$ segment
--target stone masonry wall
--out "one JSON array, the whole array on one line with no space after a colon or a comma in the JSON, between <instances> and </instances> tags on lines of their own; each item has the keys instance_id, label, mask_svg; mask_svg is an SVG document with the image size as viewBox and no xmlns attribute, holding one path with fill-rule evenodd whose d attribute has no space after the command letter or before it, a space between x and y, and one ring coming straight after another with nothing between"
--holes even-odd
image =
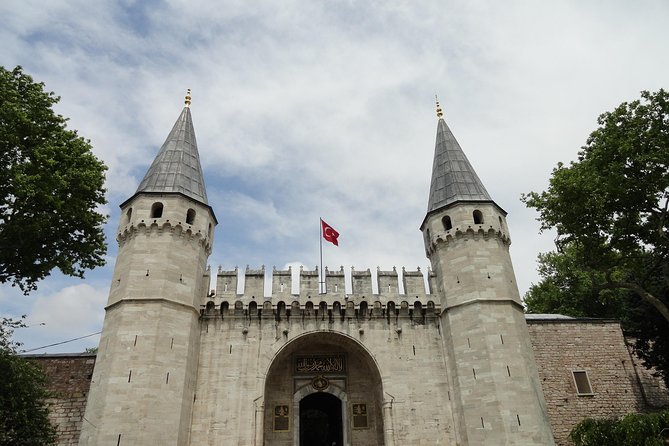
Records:
<instances>
[{"instance_id":1,"label":"stone masonry wall","mask_svg":"<svg viewBox=\"0 0 669 446\"><path fill-rule=\"evenodd\" d=\"M645 405L637 376L625 343L619 322L611 320L557 319L534 319L528 314L528 327L550 419L557 445L570 445L568 438L569 432L578 422L587 417L598 418L618 417L631 412L639 412L645 410ZM592 389L592 395L578 395L572 371L587 371Z\"/></svg>"},{"instance_id":2,"label":"stone masonry wall","mask_svg":"<svg viewBox=\"0 0 669 446\"><path fill-rule=\"evenodd\" d=\"M294 396L309 387L302 378L291 374L291 365L296 355L334 352L346 356L350 368L344 376L327 375L345 406L344 432L349 444L379 445L409 445L456 444L449 388L438 318L439 310L435 296L426 291L422 272L403 271L405 293L399 294L398 271L377 271L379 294L375 294L370 270L351 272L352 294L346 293L344 271L326 271L328 294L319 294L317 271L299 271L299 292L292 294L291 271L272 271L272 296L263 296L264 270L247 269L243 276L245 293L237 295L237 271L219 271L216 292L202 308L199 367L191 433L191 444L290 445L298 436L297 418L291 418L289 431L276 431L272 424L275 407L289 407L293 417L298 413L299 398ZM352 418L353 404L366 403L369 413L369 426L365 429L354 429Z\"/></svg>"},{"instance_id":3,"label":"stone masonry wall","mask_svg":"<svg viewBox=\"0 0 669 446\"><path fill-rule=\"evenodd\" d=\"M634 339L627 338L627 345L631 355L643 392L649 412L669 408L669 390L664 382L659 376L655 376L655 369L647 369L643 364L643 360L638 357L634 352L633 343L634 345Z\"/></svg>"},{"instance_id":4,"label":"stone masonry wall","mask_svg":"<svg viewBox=\"0 0 669 446\"><path fill-rule=\"evenodd\" d=\"M48 378L48 387L55 396L47 401L49 407L50 419L56 428L58 436L57 446L77 445L82 425L86 402L96 357L95 354L82 353L76 354L24 355L24 357L40 364Z\"/></svg>"}]
</instances>

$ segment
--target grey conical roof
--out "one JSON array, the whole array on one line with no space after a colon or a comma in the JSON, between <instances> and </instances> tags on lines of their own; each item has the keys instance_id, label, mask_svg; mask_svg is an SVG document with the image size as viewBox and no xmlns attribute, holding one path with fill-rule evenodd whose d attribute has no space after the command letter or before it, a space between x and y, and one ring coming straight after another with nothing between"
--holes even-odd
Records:
<instances>
[{"instance_id":1,"label":"grey conical roof","mask_svg":"<svg viewBox=\"0 0 669 446\"><path fill-rule=\"evenodd\" d=\"M440 117L438 123L429 199L428 206L428 213L459 201L492 201L489 195L445 121Z\"/></svg>"},{"instance_id":2,"label":"grey conical roof","mask_svg":"<svg viewBox=\"0 0 669 446\"><path fill-rule=\"evenodd\" d=\"M203 174L199 158L196 139L189 106L184 108L157 155L137 189L137 193L144 192L174 192L183 194L208 206Z\"/></svg>"}]
</instances>

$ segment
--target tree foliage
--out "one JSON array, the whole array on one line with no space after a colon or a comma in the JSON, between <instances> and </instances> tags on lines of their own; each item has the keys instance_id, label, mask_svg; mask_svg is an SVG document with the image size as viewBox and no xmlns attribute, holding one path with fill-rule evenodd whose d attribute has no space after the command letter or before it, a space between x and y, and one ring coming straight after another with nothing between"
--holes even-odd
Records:
<instances>
[{"instance_id":1,"label":"tree foliage","mask_svg":"<svg viewBox=\"0 0 669 446\"><path fill-rule=\"evenodd\" d=\"M539 254L539 270L541 281L537 284L532 284L524 298L528 313L557 313L577 317L615 318L620 320L624 332L632 342L636 353L643 361L645 366L654 368L656 373L664 378L665 382L669 385L669 324L653 306L636 296L632 291L623 288L609 289L600 289L595 284L604 280L603 274L587 270L582 267L582 259L585 255L577 247L566 245L559 251ZM666 301L666 294L661 294L662 299Z\"/></svg>"},{"instance_id":2,"label":"tree foliage","mask_svg":"<svg viewBox=\"0 0 669 446\"><path fill-rule=\"evenodd\" d=\"M566 166L561 163L553 170L548 190L540 193L532 192L522 197L526 204L538 210L542 230L554 228L557 232L556 244L559 251L570 245L577 253L580 268L588 274L596 290L613 289L628 289L651 305L669 322L669 308L665 299L669 283L669 93L660 89L657 93L642 92L642 99L620 105L613 111L602 114L598 119L599 127L591 134L576 161Z\"/></svg>"},{"instance_id":3,"label":"tree foliage","mask_svg":"<svg viewBox=\"0 0 669 446\"><path fill-rule=\"evenodd\" d=\"M39 365L24 359L16 355L16 348L19 346L10 339L15 328L26 327L22 322L2 317L0 321L0 445L37 446L53 444L56 438L55 431L48 418L48 411L45 405L45 401L49 396L46 387L46 378Z\"/></svg>"},{"instance_id":4,"label":"tree foliage","mask_svg":"<svg viewBox=\"0 0 669 446\"><path fill-rule=\"evenodd\" d=\"M657 93L642 92L640 100L622 104L613 111L601 115L598 120L599 126L590 136L578 156L578 160L567 165L561 163L553 170L548 189L540 193L532 192L522 197L525 203L539 211L540 230L555 229L557 252L541 254L539 260L540 283L532 286L525 297L529 312L556 312L574 316L605 317L619 318L626 333L636 339L636 351L647 367L655 367L669 385L669 93L660 89Z\"/></svg>"},{"instance_id":5,"label":"tree foliage","mask_svg":"<svg viewBox=\"0 0 669 446\"><path fill-rule=\"evenodd\" d=\"M603 419L599 420L585 419L575 426L571 432L570 438L576 446L661 446L665 445L665 436L669 436L669 414L669 410L657 413L643 414L629 414L620 419Z\"/></svg>"},{"instance_id":6,"label":"tree foliage","mask_svg":"<svg viewBox=\"0 0 669 446\"><path fill-rule=\"evenodd\" d=\"M26 293L35 289L38 281L49 275L54 268L59 268L64 274L82 277L85 270L102 265L106 248L102 226L106 218L95 209L106 202L104 194L104 164L93 155L90 142L79 136L76 131L67 129L65 118L55 113L52 107L61 99L52 93L44 92L44 83L37 83L19 67L10 71L0 66L0 283L8 282L18 286Z\"/></svg>"},{"instance_id":7,"label":"tree foliage","mask_svg":"<svg viewBox=\"0 0 669 446\"><path fill-rule=\"evenodd\" d=\"M538 284L532 284L524 298L528 313L555 313L577 317L620 318L626 315L625 309L628 302L629 291L618 289L611 289L599 290L594 288L592 279L594 272L585 270L580 263L584 255L577 246L570 245L564 245L560 252L540 253L538 259L538 270L541 280ZM600 272L598 280L603 280Z\"/></svg>"}]
</instances>

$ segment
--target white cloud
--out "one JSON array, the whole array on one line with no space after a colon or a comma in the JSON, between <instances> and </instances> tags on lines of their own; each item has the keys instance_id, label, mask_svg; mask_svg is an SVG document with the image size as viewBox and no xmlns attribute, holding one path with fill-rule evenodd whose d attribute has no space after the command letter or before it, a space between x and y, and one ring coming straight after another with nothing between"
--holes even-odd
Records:
<instances>
[{"instance_id":1,"label":"white cloud","mask_svg":"<svg viewBox=\"0 0 669 446\"><path fill-rule=\"evenodd\" d=\"M186 88L193 88L193 116L211 204L220 220L212 263L225 265L283 265L294 261L312 266L318 263L317 223L322 216L342 233L340 248L325 251L325 264L363 269L427 266L418 226L425 213L436 125L432 96L439 93L448 122L493 198L510 213L513 258L522 293L535 280L536 253L551 248L551 234L539 236L534 214L519 202L519 193L544 189L555 162L574 159L600 113L637 96L640 90L667 87L669 60L663 57L669 30L665 23L669 5L661 0L646 2L643 8L619 0L604 4L576 2L471 2L431 1L384 3L360 1L204 2L118 3L11 1L1 2L0 59L7 68L19 64L63 98L58 109L82 135L91 139L97 153L110 167L107 178L113 234L117 205L131 195L178 115ZM58 292L61 282L47 282L43 285L65 305L76 302ZM109 280L112 268L105 268L95 282ZM31 306L12 303L12 311ZM7 305L0 291L0 305Z\"/></svg>"},{"instance_id":2,"label":"white cloud","mask_svg":"<svg viewBox=\"0 0 669 446\"><path fill-rule=\"evenodd\" d=\"M100 310L105 305L107 298L107 290L97 289L87 284L82 284L66 287L53 294L44 295L37 298L27 319L28 324L45 322L47 329L55 333L72 334L83 334L83 332L98 331L102 324L102 314Z\"/></svg>"}]
</instances>

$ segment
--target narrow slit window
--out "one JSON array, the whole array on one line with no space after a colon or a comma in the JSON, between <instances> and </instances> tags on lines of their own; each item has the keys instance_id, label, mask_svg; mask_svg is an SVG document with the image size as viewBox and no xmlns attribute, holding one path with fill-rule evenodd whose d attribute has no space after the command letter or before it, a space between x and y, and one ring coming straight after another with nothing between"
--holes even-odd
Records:
<instances>
[{"instance_id":1,"label":"narrow slit window","mask_svg":"<svg viewBox=\"0 0 669 446\"><path fill-rule=\"evenodd\" d=\"M132 208L129 208L127 212L126 213L126 221L128 224L131 220L132 212Z\"/></svg>"},{"instance_id":2,"label":"narrow slit window","mask_svg":"<svg viewBox=\"0 0 669 446\"><path fill-rule=\"evenodd\" d=\"M574 381L576 389L578 395L593 395L592 387L589 378L587 371L583 370L576 370L572 372Z\"/></svg>"},{"instance_id":3,"label":"narrow slit window","mask_svg":"<svg viewBox=\"0 0 669 446\"><path fill-rule=\"evenodd\" d=\"M161 218L163 214L163 205L161 202L157 202L152 205L151 210L151 218Z\"/></svg>"}]
</instances>

